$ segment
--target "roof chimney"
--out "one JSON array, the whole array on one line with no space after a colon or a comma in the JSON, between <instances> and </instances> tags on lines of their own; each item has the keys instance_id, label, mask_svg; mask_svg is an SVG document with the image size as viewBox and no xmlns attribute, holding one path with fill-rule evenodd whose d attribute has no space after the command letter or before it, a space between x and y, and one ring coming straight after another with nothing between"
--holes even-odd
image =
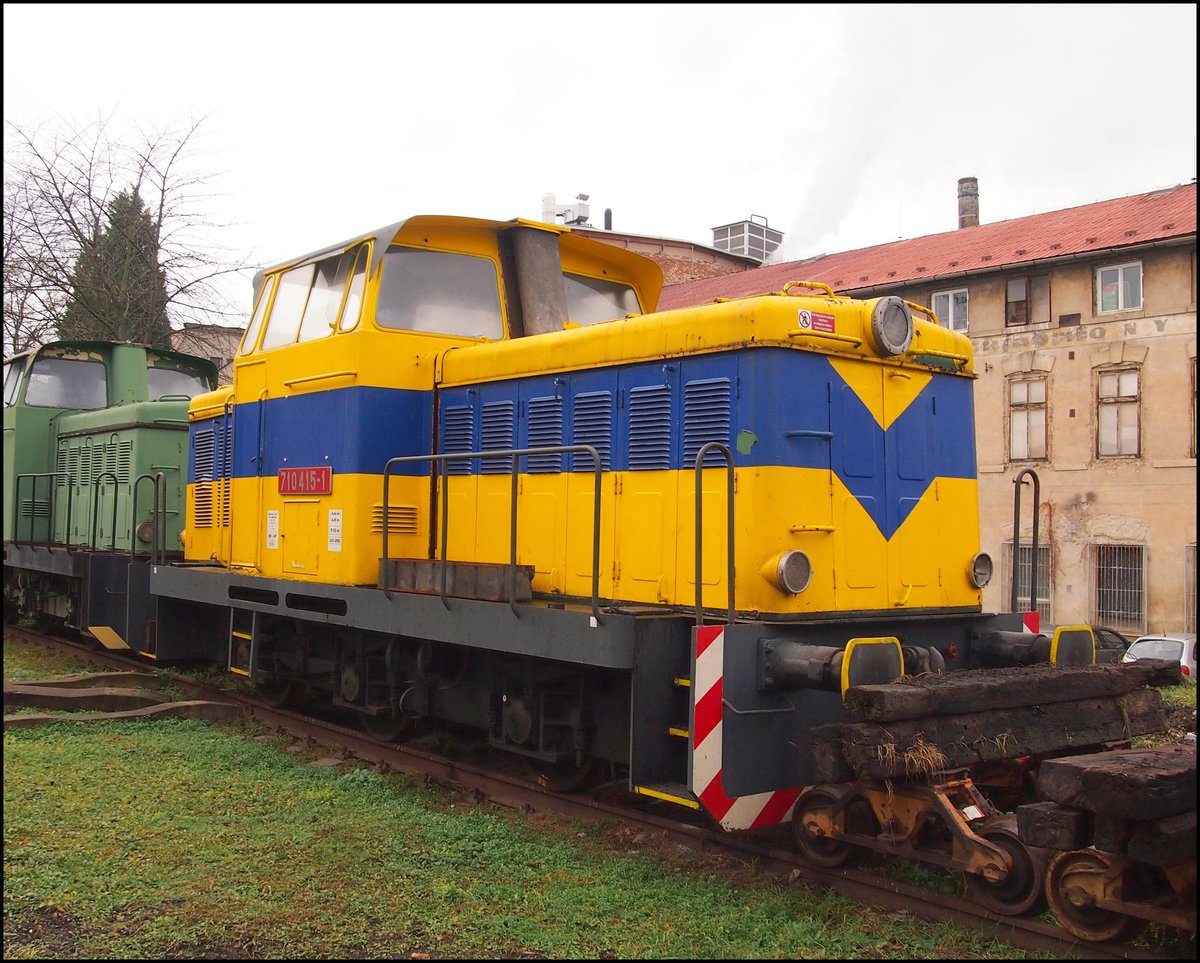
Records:
<instances>
[{"instance_id":1,"label":"roof chimney","mask_svg":"<svg viewBox=\"0 0 1200 963\"><path fill-rule=\"evenodd\" d=\"M608 231L612 231L612 213L611 208L606 208L604 214L604 229Z\"/></svg>"},{"instance_id":2,"label":"roof chimney","mask_svg":"<svg viewBox=\"0 0 1200 963\"><path fill-rule=\"evenodd\" d=\"M958 228L979 226L978 188L978 182L976 177L965 177L958 180Z\"/></svg>"}]
</instances>

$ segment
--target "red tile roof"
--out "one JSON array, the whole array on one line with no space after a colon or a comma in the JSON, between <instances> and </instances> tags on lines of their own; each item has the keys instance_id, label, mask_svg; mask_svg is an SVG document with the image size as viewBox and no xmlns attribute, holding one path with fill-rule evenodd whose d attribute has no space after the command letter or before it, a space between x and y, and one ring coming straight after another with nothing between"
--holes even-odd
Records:
<instances>
[{"instance_id":1,"label":"red tile roof","mask_svg":"<svg viewBox=\"0 0 1200 963\"><path fill-rule=\"evenodd\" d=\"M869 288L907 285L927 279L948 278L1021 264L1196 235L1196 182L1187 185L1071 208L813 258L763 266L742 272L676 284L663 288L658 307L662 310L704 303L718 297L737 297L781 290L789 280L823 281L840 293Z\"/></svg>"}]
</instances>

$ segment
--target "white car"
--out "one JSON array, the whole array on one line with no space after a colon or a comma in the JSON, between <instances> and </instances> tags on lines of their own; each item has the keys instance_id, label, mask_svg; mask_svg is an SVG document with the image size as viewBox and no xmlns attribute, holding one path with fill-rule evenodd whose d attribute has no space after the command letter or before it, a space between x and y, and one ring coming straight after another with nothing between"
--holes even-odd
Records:
<instances>
[{"instance_id":1,"label":"white car","mask_svg":"<svg viewBox=\"0 0 1200 963\"><path fill-rule=\"evenodd\" d=\"M1131 662L1141 659L1179 660L1181 667L1181 671L1184 676L1195 678L1196 670L1196 633L1159 633L1139 637L1129 647L1122 658L1122 662Z\"/></svg>"}]
</instances>

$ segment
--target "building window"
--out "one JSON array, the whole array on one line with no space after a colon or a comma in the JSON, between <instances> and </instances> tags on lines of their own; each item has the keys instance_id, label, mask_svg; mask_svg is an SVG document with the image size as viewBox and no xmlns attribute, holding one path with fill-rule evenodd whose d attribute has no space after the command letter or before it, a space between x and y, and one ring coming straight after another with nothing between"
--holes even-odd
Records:
<instances>
[{"instance_id":1,"label":"building window","mask_svg":"<svg viewBox=\"0 0 1200 963\"><path fill-rule=\"evenodd\" d=\"M1185 558L1184 631L1196 633L1197 617L1196 613L1197 601L1196 562L1196 543L1185 545Z\"/></svg>"},{"instance_id":2,"label":"building window","mask_svg":"<svg viewBox=\"0 0 1200 963\"><path fill-rule=\"evenodd\" d=\"M1140 377L1138 368L1102 370L1098 375L1097 420L1097 452L1099 456L1135 456L1140 454Z\"/></svg>"},{"instance_id":3,"label":"building window","mask_svg":"<svg viewBox=\"0 0 1200 963\"><path fill-rule=\"evenodd\" d=\"M931 300L931 307L942 325L956 331L966 332L968 327L968 290L964 288L933 293Z\"/></svg>"},{"instance_id":4,"label":"building window","mask_svg":"<svg viewBox=\"0 0 1200 963\"><path fill-rule=\"evenodd\" d=\"M1010 460L1039 460L1047 458L1046 378L1027 378L1010 382L1009 389L1010 442L1009 454Z\"/></svg>"},{"instance_id":5,"label":"building window","mask_svg":"<svg viewBox=\"0 0 1200 963\"><path fill-rule=\"evenodd\" d=\"M1126 264L1097 268L1096 276L1097 314L1132 310L1142 307L1142 262L1131 262Z\"/></svg>"},{"instance_id":6,"label":"building window","mask_svg":"<svg viewBox=\"0 0 1200 963\"><path fill-rule=\"evenodd\" d=\"M1039 543L1037 553L1037 578L1036 609L1043 624L1053 624L1053 575L1051 545ZM1029 611L1032 554L1032 545L1021 545L1019 551L1019 562L1017 574L1017 603L1015 611ZM1006 611L1014 611L1012 604L1012 557L1013 543L1008 541L1002 544L1002 586Z\"/></svg>"},{"instance_id":7,"label":"building window","mask_svg":"<svg viewBox=\"0 0 1200 963\"><path fill-rule=\"evenodd\" d=\"M1145 569L1146 555L1143 545L1094 544L1090 546L1091 564L1091 623L1109 625L1119 629L1127 628L1138 633L1145 630L1146 574Z\"/></svg>"},{"instance_id":8,"label":"building window","mask_svg":"<svg viewBox=\"0 0 1200 963\"><path fill-rule=\"evenodd\" d=\"M1009 279L1006 285L1006 324L1011 326L1043 323L1050 321L1050 281L1048 275L1030 276Z\"/></svg>"}]
</instances>

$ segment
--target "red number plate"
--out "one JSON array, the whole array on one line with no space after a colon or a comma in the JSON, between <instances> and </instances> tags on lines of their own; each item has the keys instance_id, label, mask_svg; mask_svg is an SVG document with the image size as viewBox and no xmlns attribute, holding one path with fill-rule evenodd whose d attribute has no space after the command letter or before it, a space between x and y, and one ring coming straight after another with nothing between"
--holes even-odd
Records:
<instances>
[{"instance_id":1,"label":"red number plate","mask_svg":"<svg viewBox=\"0 0 1200 963\"><path fill-rule=\"evenodd\" d=\"M283 468L278 471L278 490L280 495L301 494L330 494L332 485L332 469L328 466L305 468Z\"/></svg>"}]
</instances>

